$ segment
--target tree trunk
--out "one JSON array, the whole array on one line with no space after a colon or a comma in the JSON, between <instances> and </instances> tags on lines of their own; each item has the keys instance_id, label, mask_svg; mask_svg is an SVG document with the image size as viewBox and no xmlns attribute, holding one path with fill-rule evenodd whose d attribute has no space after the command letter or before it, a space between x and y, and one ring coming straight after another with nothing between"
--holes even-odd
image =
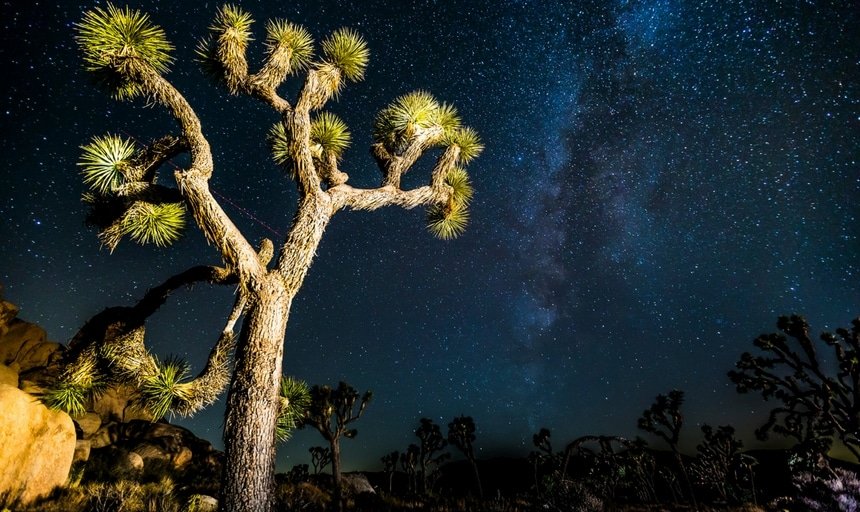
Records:
<instances>
[{"instance_id":1,"label":"tree trunk","mask_svg":"<svg viewBox=\"0 0 860 512\"><path fill-rule=\"evenodd\" d=\"M483 492L481 480L476 460L473 457L469 459L473 468L477 485L479 498L483 499Z\"/></svg>"},{"instance_id":2,"label":"tree trunk","mask_svg":"<svg viewBox=\"0 0 860 512\"><path fill-rule=\"evenodd\" d=\"M267 271L260 281L259 290L247 290L248 309L236 351L236 362L227 404L224 436L226 461L222 490L222 512L271 512L273 505L276 441L275 430L279 406L279 388L282 372L283 342L292 300L299 291L333 211L328 196L322 192L303 197L296 218L280 255L276 270Z\"/></svg>"},{"instance_id":3,"label":"tree trunk","mask_svg":"<svg viewBox=\"0 0 860 512\"><path fill-rule=\"evenodd\" d=\"M332 461L333 489L333 495L334 509L338 512L343 512L342 482L339 438L336 438L331 441Z\"/></svg>"},{"instance_id":4,"label":"tree trunk","mask_svg":"<svg viewBox=\"0 0 860 512\"><path fill-rule=\"evenodd\" d=\"M279 407L278 392L281 376L283 341L292 295L287 293L281 280L274 274L265 279L261 290L248 296L249 308L240 336L233 379L228 396L224 434L226 461L222 492L222 510L232 512L269 512L272 508L275 466L275 429Z\"/></svg>"}]
</instances>

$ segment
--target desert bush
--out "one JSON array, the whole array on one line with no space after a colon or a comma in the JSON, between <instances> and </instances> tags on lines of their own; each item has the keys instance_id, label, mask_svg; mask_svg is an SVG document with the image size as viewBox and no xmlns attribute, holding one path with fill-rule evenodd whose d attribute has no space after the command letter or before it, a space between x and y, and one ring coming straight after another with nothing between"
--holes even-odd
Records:
<instances>
[{"instance_id":1,"label":"desert bush","mask_svg":"<svg viewBox=\"0 0 860 512\"><path fill-rule=\"evenodd\" d=\"M810 472L801 473L794 477L794 485L797 490L799 498L796 502L795 510L807 510L817 512L860 512L860 475L850 470L839 468L832 468L829 477L823 478Z\"/></svg>"},{"instance_id":2,"label":"desert bush","mask_svg":"<svg viewBox=\"0 0 860 512\"><path fill-rule=\"evenodd\" d=\"M299 510L311 512L324 512L331 501L331 496L320 488L313 484L308 482L302 482L297 484L289 483L283 483L277 486L275 492L275 500L276 506L275 510L280 511L288 511Z\"/></svg>"}]
</instances>

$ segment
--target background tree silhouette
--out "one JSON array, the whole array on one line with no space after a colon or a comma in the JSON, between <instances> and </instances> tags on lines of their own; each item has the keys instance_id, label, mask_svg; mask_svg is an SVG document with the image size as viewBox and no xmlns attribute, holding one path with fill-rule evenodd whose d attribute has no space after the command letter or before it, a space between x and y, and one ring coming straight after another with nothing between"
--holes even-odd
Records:
<instances>
[{"instance_id":1,"label":"background tree silhouette","mask_svg":"<svg viewBox=\"0 0 860 512\"><path fill-rule=\"evenodd\" d=\"M372 393L368 391L361 395L351 386L341 381L335 389L328 386L313 386L310 390L310 405L303 420L303 425L308 425L316 429L330 445L330 456L332 465L333 485L333 496L338 510L342 510L342 487L340 437L351 439L357 435L357 430L348 427L361 417L372 397Z\"/></svg>"},{"instance_id":2,"label":"background tree silhouette","mask_svg":"<svg viewBox=\"0 0 860 512\"><path fill-rule=\"evenodd\" d=\"M396 449L381 458L381 462L383 463L383 469L388 475L388 491L390 495L393 491L393 479L397 469L398 462L400 459L400 454Z\"/></svg>"},{"instance_id":3,"label":"background tree silhouette","mask_svg":"<svg viewBox=\"0 0 860 512\"><path fill-rule=\"evenodd\" d=\"M770 431L796 439L803 446L823 454L831 447L831 439L836 436L860 463L860 317L853 320L851 330L840 328L835 333L823 332L819 338L824 346L833 350L832 357L820 358L810 334L810 326L802 316L780 316L776 327L782 332L759 335L752 343L765 354L755 356L748 352L743 353L736 365L736 369L728 374L740 394L758 390L765 399L774 398L782 404L771 410L767 422L755 432L760 439L766 439Z\"/></svg>"},{"instance_id":4,"label":"background tree silhouette","mask_svg":"<svg viewBox=\"0 0 860 512\"><path fill-rule=\"evenodd\" d=\"M441 431L440 427L428 418L421 418L419 427L415 431L415 435L420 439L419 448L420 450L418 459L419 469L419 479L421 483L421 493L428 494L432 490L432 486L431 482L437 468L440 463L447 459L450 455L447 453L436 454L445 449L447 442Z\"/></svg>"},{"instance_id":5,"label":"background tree silhouette","mask_svg":"<svg viewBox=\"0 0 860 512\"><path fill-rule=\"evenodd\" d=\"M417 444L410 444L404 452L400 454L400 461L401 467L407 476L409 484L409 491L413 493L417 492L417 481L418 463L422 449Z\"/></svg>"},{"instance_id":6,"label":"background tree silhouette","mask_svg":"<svg viewBox=\"0 0 860 512\"><path fill-rule=\"evenodd\" d=\"M473 444L476 438L475 433L475 425L473 419L468 416L454 417L452 422L448 424L448 432L447 439L450 444L454 446L462 452L472 466L476 481L479 497L483 498L483 490L479 472L474 453Z\"/></svg>"},{"instance_id":7,"label":"background tree silhouette","mask_svg":"<svg viewBox=\"0 0 860 512\"><path fill-rule=\"evenodd\" d=\"M85 340L52 394L53 404L70 409L109 381L98 373L114 368L102 360L113 358L122 361L121 373L137 384L155 380L155 413L167 407L182 414L210 401L229 379L234 324L244 315L235 350L225 423L224 442L227 461L222 492L222 508L226 511L268 512L272 506L277 416L283 407L279 395L285 331L292 303L304 280L324 232L334 214L342 210L373 210L387 206L427 207L427 228L442 239L458 236L466 226L472 190L464 166L483 149L475 131L461 125L456 110L422 91L401 96L379 113L374 122L372 151L382 175L379 188L359 189L347 184L349 176L339 168L351 135L342 121L321 109L349 83L362 79L370 55L364 39L351 29L339 29L321 41L321 54L315 54L313 40L305 28L278 18L267 22L262 64L256 74L250 71L246 54L253 36L251 14L231 4L221 7L197 51L204 70L231 94L249 96L272 108L274 126L269 134L274 160L297 185L298 203L288 235L277 246L264 241L257 252L220 206L208 187L216 164L199 118L184 96L165 77L173 61L167 35L142 12L108 5L88 11L74 29L87 69L115 100L137 100L165 108L178 123L179 134L160 134L145 147L113 134L97 137L86 147L80 163L84 181L90 188L84 199L91 209L90 222L98 228L100 241L111 250L126 238L142 244L169 245L179 238L191 217L224 265L181 275L183 282L238 283L237 303L213 352L212 382L187 383L181 365L163 365L147 355L139 320L110 338L111 350L86 349L105 340ZM443 147L426 186L402 190L401 178L429 148ZM288 76L300 73L304 76L297 99L283 98L277 90ZM172 173L157 173L166 162L184 153L191 157L187 166Z\"/></svg>"},{"instance_id":8,"label":"background tree silhouette","mask_svg":"<svg viewBox=\"0 0 860 512\"><path fill-rule=\"evenodd\" d=\"M308 450L311 456L311 462L314 469L314 474L318 475L323 471L325 467L331 463L332 459L332 453L330 448L326 447L313 446Z\"/></svg>"},{"instance_id":9,"label":"background tree silhouette","mask_svg":"<svg viewBox=\"0 0 860 512\"><path fill-rule=\"evenodd\" d=\"M683 457L678 447L680 432L683 426L683 416L680 409L684 399L684 391L672 390L666 395L659 394L652 405L644 411L638 421L638 428L657 436L664 440L669 446L674 456L681 474L685 481L692 502L696 507L696 499Z\"/></svg>"},{"instance_id":10,"label":"background tree silhouette","mask_svg":"<svg viewBox=\"0 0 860 512\"><path fill-rule=\"evenodd\" d=\"M740 463L740 451L743 446L742 442L734 437L735 429L730 426L720 426L715 429L707 424L703 424L701 428L703 435L703 440L697 447L697 455L690 468L692 476L697 484L711 492L716 494L717 498L725 503L730 496L731 488L734 478L735 470Z\"/></svg>"},{"instance_id":11,"label":"background tree silhouette","mask_svg":"<svg viewBox=\"0 0 860 512\"><path fill-rule=\"evenodd\" d=\"M542 471L554 471L556 456L553 451L551 441L551 431L547 428L543 427L535 434L532 437L533 444L537 450L529 453L528 459L532 463L535 486L536 493L540 496L542 492L542 488L540 476Z\"/></svg>"}]
</instances>

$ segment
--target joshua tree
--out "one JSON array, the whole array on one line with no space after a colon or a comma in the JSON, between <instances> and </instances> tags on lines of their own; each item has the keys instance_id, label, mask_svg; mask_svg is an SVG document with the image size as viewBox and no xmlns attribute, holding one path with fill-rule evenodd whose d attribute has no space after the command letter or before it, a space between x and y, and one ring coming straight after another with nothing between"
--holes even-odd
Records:
<instances>
[{"instance_id":1,"label":"joshua tree","mask_svg":"<svg viewBox=\"0 0 860 512\"><path fill-rule=\"evenodd\" d=\"M315 54L313 40L305 28L277 18L267 23L263 64L256 72L249 70L246 53L253 36L251 14L228 4L219 9L198 51L204 69L231 94L252 97L271 108L274 123L270 138L274 160L297 186L298 202L289 233L276 246L265 240L257 251L233 223L208 188L216 164L199 118L182 93L166 79L173 48L162 30L143 13L110 5L88 11L75 29L86 67L116 100L140 100L166 109L178 124L178 134L161 134L145 146L115 135L97 137L85 147L81 165L84 181L90 188L83 198L91 208L90 221L99 228L99 239L112 251L125 237L142 244L169 245L180 237L189 214L223 263L221 267L197 267L170 280L170 288L199 281L238 285L237 300L222 337L213 348L214 377L197 385L178 379L175 385L158 387L172 410L184 414L211 400L230 379L224 437L227 462L222 493L225 512L271 510L277 416L284 407L279 395L285 331L292 303L305 278L323 234L334 214L342 210L373 210L387 206L427 207L429 231L441 238L457 237L465 228L472 191L464 166L483 149L474 130L461 126L456 110L422 91L401 96L376 116L371 149L382 175L379 188L361 189L350 186L340 161L351 137L343 122L322 108L350 82L362 79L368 60L368 48L362 37L350 29L339 29L322 41L322 54ZM137 383L167 372L143 348L143 319L154 310L143 308L134 323L108 324L107 339L84 340L57 387L58 404L80 403L86 394L99 391L106 380L96 370L113 367L105 359L123 360L121 371ZM404 191L400 179L428 149L442 148L427 185ZM296 99L282 97L277 90L286 78L299 73L304 79ZM188 165L171 173L157 174L164 164L182 153L189 156ZM231 373L229 358L235 323L244 314Z\"/></svg>"},{"instance_id":2,"label":"joshua tree","mask_svg":"<svg viewBox=\"0 0 860 512\"><path fill-rule=\"evenodd\" d=\"M421 418L419 427L415 431L415 435L420 439L420 452L419 456L420 478L423 493L428 493L432 487L429 483L432 475L435 471L438 465L449 457L449 454L444 453L437 456L436 454L442 451L447 445L445 438L441 432L441 428L428 418Z\"/></svg>"},{"instance_id":3,"label":"joshua tree","mask_svg":"<svg viewBox=\"0 0 860 512\"><path fill-rule=\"evenodd\" d=\"M555 455L552 448L551 439L551 431L544 427L537 433L532 436L533 445L537 448L537 451L531 451L528 457L533 466L533 471L536 491L540 496L541 492L541 488L539 476L539 469L549 465L554 471L555 461Z\"/></svg>"},{"instance_id":4,"label":"joshua tree","mask_svg":"<svg viewBox=\"0 0 860 512\"><path fill-rule=\"evenodd\" d=\"M729 496L729 488L735 469L740 462L740 450L743 446L742 442L734 437L735 429L730 426L720 426L716 429L704 423L701 428L704 436L703 440L697 447L697 457L691 465L691 473L698 484L708 489L713 490L721 501L726 501Z\"/></svg>"},{"instance_id":5,"label":"joshua tree","mask_svg":"<svg viewBox=\"0 0 860 512\"><path fill-rule=\"evenodd\" d=\"M410 444L406 450L400 456L400 461L401 467L406 474L409 480L409 488L411 492L416 492L417 485L416 480L417 466L421 451L418 445Z\"/></svg>"},{"instance_id":6,"label":"joshua tree","mask_svg":"<svg viewBox=\"0 0 860 512\"><path fill-rule=\"evenodd\" d=\"M684 479L694 505L696 507L696 500L683 458L678 446L680 433L683 423L683 418L680 409L684 399L684 391L672 390L666 395L661 394L657 396L654 403L645 411L638 421L638 428L657 436L664 440L669 446L674 455L679 468Z\"/></svg>"},{"instance_id":7,"label":"joshua tree","mask_svg":"<svg viewBox=\"0 0 860 512\"><path fill-rule=\"evenodd\" d=\"M393 481L394 475L397 469L397 465L400 458L400 453L396 450L387 454L381 458L384 466L384 470L388 475L388 480L389 486L388 491L390 495L393 491Z\"/></svg>"},{"instance_id":8,"label":"joshua tree","mask_svg":"<svg viewBox=\"0 0 860 512\"><path fill-rule=\"evenodd\" d=\"M467 416L455 417L452 422L448 424L448 434L447 438L448 442L453 445L463 453L472 466L475 476L479 497L483 498L483 491L479 472L475 457L473 446L475 439L475 425L473 419Z\"/></svg>"},{"instance_id":9,"label":"joshua tree","mask_svg":"<svg viewBox=\"0 0 860 512\"><path fill-rule=\"evenodd\" d=\"M316 429L330 445L330 455L334 487L334 498L338 510L342 510L341 463L340 441L341 437L352 439L357 435L357 430L348 427L362 416L373 395L369 390L360 396L356 389L341 381L336 389L328 386L313 386L310 391L310 404L302 423Z\"/></svg>"},{"instance_id":10,"label":"joshua tree","mask_svg":"<svg viewBox=\"0 0 860 512\"><path fill-rule=\"evenodd\" d=\"M823 344L833 350L832 358L819 358L815 343L810 336L810 327L804 318L795 315L790 317L783 316L778 319L777 326L781 333L762 334L752 343L765 354L756 356L745 352L736 364L737 370L728 373L740 393L759 391L765 399L774 398L782 404L770 411L768 421L755 432L760 439L765 439L771 430L781 435L794 438L804 446L820 446L825 453L830 445L830 438L837 437L859 462L860 460L860 318L853 319L851 330L840 328L834 333L824 332L819 336Z\"/></svg>"},{"instance_id":11,"label":"joshua tree","mask_svg":"<svg viewBox=\"0 0 860 512\"><path fill-rule=\"evenodd\" d=\"M330 448L315 446L308 449L311 456L312 465L314 469L314 474L318 475L323 471L325 467L331 463L332 459L332 454Z\"/></svg>"}]
</instances>

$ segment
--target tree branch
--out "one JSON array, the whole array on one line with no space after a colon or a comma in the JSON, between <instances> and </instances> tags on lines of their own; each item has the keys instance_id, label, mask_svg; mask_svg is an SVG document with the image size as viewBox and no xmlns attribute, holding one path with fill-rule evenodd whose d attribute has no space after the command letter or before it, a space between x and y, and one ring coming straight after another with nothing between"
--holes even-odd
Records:
<instances>
[{"instance_id":1,"label":"tree branch","mask_svg":"<svg viewBox=\"0 0 860 512\"><path fill-rule=\"evenodd\" d=\"M179 189L186 201L198 225L209 242L216 246L228 267L236 272L242 286L256 287L259 279L264 274L264 268L260 265L255 251L226 214L209 190L208 182L214 168L209 143L203 135L200 120L182 94L145 62L128 56L125 63L130 74L155 101L169 108L180 125L191 152L191 167L186 170L178 170L174 173Z\"/></svg>"}]
</instances>

